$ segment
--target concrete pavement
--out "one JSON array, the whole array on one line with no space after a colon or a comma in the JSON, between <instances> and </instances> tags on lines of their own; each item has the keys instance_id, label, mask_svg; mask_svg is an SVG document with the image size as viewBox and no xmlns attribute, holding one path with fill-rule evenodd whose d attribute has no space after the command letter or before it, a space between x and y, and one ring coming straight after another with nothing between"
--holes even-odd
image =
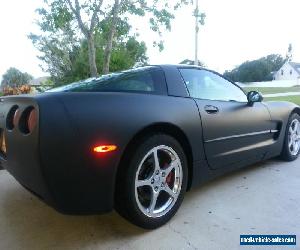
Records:
<instances>
[{"instance_id":1,"label":"concrete pavement","mask_svg":"<svg viewBox=\"0 0 300 250\"><path fill-rule=\"evenodd\" d=\"M180 210L170 223L156 231L146 231L131 225L114 212L107 215L77 217L61 215L34 197L23 188L5 171L0 171L0 249L6 250L23 249L202 249L206 250L217 249L299 249L300 231L300 160L290 163L273 160L232 173L211 182L188 193ZM239 246L239 234L297 234L298 240L298 247L249 247Z\"/></svg>"}]
</instances>

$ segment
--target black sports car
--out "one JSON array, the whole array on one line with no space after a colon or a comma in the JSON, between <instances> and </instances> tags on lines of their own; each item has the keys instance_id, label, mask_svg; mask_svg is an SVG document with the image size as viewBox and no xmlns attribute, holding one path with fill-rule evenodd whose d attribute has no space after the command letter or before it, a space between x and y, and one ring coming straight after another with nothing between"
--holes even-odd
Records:
<instances>
[{"instance_id":1,"label":"black sports car","mask_svg":"<svg viewBox=\"0 0 300 250\"><path fill-rule=\"evenodd\" d=\"M15 96L1 98L0 108L1 146L1 166L7 170L26 188L59 211L69 214L92 214L110 211L115 208L120 214L138 226L151 229L159 227L165 223L175 214L181 203L185 192L195 186L232 170L277 156L289 161L297 159L300 151L300 106L286 102L262 102L262 96L257 92L251 91L247 96L240 87L212 71L192 66L161 65L145 67L108 75L75 83L34 96Z\"/></svg>"}]
</instances>

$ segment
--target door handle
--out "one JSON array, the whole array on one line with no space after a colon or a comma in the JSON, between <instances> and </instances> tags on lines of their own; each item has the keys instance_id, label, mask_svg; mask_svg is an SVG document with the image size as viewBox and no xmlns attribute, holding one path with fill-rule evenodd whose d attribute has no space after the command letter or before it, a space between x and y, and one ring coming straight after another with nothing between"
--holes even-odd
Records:
<instances>
[{"instance_id":1,"label":"door handle","mask_svg":"<svg viewBox=\"0 0 300 250\"><path fill-rule=\"evenodd\" d=\"M206 105L204 108L207 113L210 114L215 114L219 112L219 109L217 107L210 105Z\"/></svg>"}]
</instances>

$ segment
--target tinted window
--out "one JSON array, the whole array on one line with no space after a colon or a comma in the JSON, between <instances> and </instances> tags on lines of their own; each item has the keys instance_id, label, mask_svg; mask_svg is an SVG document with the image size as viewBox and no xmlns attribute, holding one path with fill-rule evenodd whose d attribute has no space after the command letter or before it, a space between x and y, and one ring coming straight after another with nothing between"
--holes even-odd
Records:
<instances>
[{"instance_id":1,"label":"tinted window","mask_svg":"<svg viewBox=\"0 0 300 250\"><path fill-rule=\"evenodd\" d=\"M230 82L216 74L205 70L191 69L180 69L180 71L189 91L191 97L196 98L213 100L230 101L247 102L247 98L244 92L239 88Z\"/></svg>"},{"instance_id":2,"label":"tinted window","mask_svg":"<svg viewBox=\"0 0 300 250\"><path fill-rule=\"evenodd\" d=\"M105 75L99 78L93 78L78 82L74 83L61 87L50 90L48 92L136 92L151 93L162 94L166 93L166 84L163 71L157 68L153 68L145 70L139 69L127 71Z\"/></svg>"}]
</instances>

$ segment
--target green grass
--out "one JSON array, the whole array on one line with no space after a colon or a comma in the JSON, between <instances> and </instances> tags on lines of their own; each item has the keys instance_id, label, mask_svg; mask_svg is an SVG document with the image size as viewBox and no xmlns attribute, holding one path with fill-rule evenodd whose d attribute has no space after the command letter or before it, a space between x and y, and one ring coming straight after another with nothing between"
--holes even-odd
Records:
<instances>
[{"instance_id":1,"label":"green grass","mask_svg":"<svg viewBox=\"0 0 300 250\"><path fill-rule=\"evenodd\" d=\"M280 97L268 98L264 98L264 101L287 101L292 102L298 105L300 105L300 95L296 96L290 96Z\"/></svg>"},{"instance_id":2,"label":"green grass","mask_svg":"<svg viewBox=\"0 0 300 250\"><path fill-rule=\"evenodd\" d=\"M251 87L246 87L243 89L247 92L253 90L255 90L260 92L263 94L275 94L279 93L296 92L300 92L300 86L297 86L293 87L257 87L259 88ZM290 96L274 97L264 98L264 101L287 101L292 102L298 105L300 105L300 95L296 95L294 96Z\"/></svg>"},{"instance_id":3,"label":"green grass","mask_svg":"<svg viewBox=\"0 0 300 250\"><path fill-rule=\"evenodd\" d=\"M263 94L274 94L279 93L296 92L300 92L300 86L296 86L294 87L244 87L244 90L248 92L252 90L255 90L261 92Z\"/></svg>"}]
</instances>

